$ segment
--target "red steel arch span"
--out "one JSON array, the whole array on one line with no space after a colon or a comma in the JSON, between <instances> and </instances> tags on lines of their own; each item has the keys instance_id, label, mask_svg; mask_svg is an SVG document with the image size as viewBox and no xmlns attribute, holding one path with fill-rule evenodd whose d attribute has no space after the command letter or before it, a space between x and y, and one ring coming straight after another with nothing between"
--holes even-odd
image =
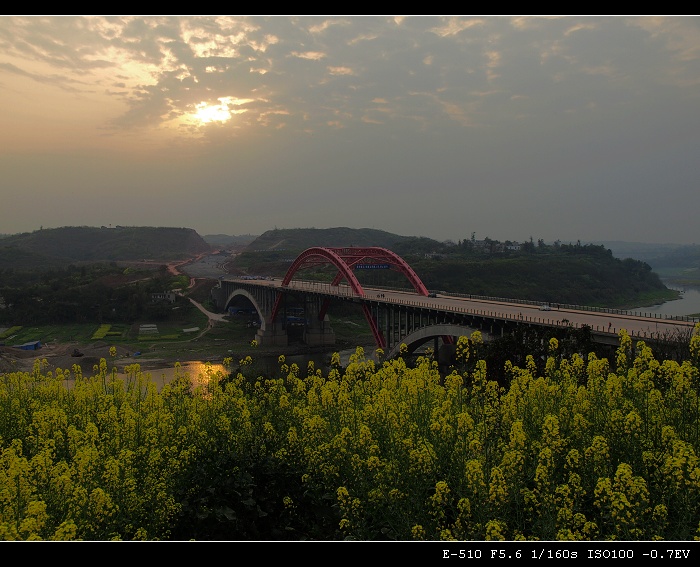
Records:
<instances>
[{"instance_id":1,"label":"red steel arch span","mask_svg":"<svg viewBox=\"0 0 700 567\"><path fill-rule=\"evenodd\" d=\"M417 293L426 297L429 292L419 277L406 261L390 250L379 247L345 247L341 248L321 247L312 247L301 253L289 268L282 282L283 287L287 285L297 271L317 265L330 263L339 269L331 284L336 287L345 279L353 291L359 296L364 297L365 293L353 270L359 264L371 262L375 263L388 264L390 269L400 272L405 275ZM377 326L367 305L363 303L363 311L374 336L376 344L381 348L386 348L386 341ZM276 318L282 298L282 292L278 292L272 312L272 321ZM318 317L323 320L330 302L327 298L324 302Z\"/></svg>"}]
</instances>

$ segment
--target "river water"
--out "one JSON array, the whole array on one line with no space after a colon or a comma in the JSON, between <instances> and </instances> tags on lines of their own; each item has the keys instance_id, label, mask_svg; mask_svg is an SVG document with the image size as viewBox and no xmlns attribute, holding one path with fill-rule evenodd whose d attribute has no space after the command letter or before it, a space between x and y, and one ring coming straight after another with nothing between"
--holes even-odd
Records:
<instances>
[{"instance_id":1,"label":"river water","mask_svg":"<svg viewBox=\"0 0 700 567\"><path fill-rule=\"evenodd\" d=\"M150 374L153 381L160 387L174 379L177 372L181 375L187 373L195 386L206 384L214 373L219 372L224 376L228 374L228 370L220 363L197 361L181 362L179 370L172 366L142 371ZM313 360L314 368L322 370L323 374L327 376L332 351L321 353L290 355L285 355L285 364L290 367L294 363L300 368L299 376L306 376L309 362ZM246 376L253 376L280 377L279 355L264 355L255 357L255 353L250 353L253 359L252 368L243 370ZM346 366L349 362L350 357L356 353L356 349L338 351L341 365ZM370 349L365 349L365 357L369 359L374 351ZM233 370L238 369L238 363L233 363ZM120 374L120 378L125 379L126 377Z\"/></svg>"},{"instance_id":2,"label":"river water","mask_svg":"<svg viewBox=\"0 0 700 567\"><path fill-rule=\"evenodd\" d=\"M700 313L700 286L682 286L664 282L668 288L680 291L681 295L679 299L662 303L658 305L637 308L629 311L638 314L652 314L672 316L694 316L698 317Z\"/></svg>"}]
</instances>

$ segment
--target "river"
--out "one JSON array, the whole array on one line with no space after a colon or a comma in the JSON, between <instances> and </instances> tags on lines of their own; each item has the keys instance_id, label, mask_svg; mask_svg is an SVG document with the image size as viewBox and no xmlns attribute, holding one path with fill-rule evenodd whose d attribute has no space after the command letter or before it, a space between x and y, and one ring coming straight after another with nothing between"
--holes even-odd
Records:
<instances>
[{"instance_id":1,"label":"river","mask_svg":"<svg viewBox=\"0 0 700 567\"><path fill-rule=\"evenodd\" d=\"M633 314L657 314L671 316L698 316L700 313L700 286L682 286L665 282L664 283L667 287L682 292L679 299L652 306L638 308L630 310Z\"/></svg>"},{"instance_id":2,"label":"river","mask_svg":"<svg viewBox=\"0 0 700 567\"><path fill-rule=\"evenodd\" d=\"M179 372L181 376L187 373L195 386L206 384L213 373L220 372L224 375L228 374L226 367L220 363L196 361L181 362ZM326 353L300 354L294 355L285 355L285 363L289 366L296 364L300 369L300 376L306 376L309 361L313 361L316 369L320 368L327 377L330 360L333 350ZM279 355L266 355L256 356L251 352L253 360L251 369L243 372L247 375L263 375L269 377L278 377L280 373ZM173 365L167 367L143 370L144 374L148 372L159 387L172 381L176 374L176 369ZM351 356L356 353L356 349L338 351L340 358L341 365L346 367ZM373 350L365 348L365 355L368 359L373 353ZM238 364L236 360L233 365L234 369L238 369ZM126 379L121 373L119 378Z\"/></svg>"}]
</instances>

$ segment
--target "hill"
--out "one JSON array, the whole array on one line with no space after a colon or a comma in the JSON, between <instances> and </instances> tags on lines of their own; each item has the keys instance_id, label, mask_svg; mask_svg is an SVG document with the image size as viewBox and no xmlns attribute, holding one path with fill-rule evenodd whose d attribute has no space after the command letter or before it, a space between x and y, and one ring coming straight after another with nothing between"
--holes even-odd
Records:
<instances>
[{"instance_id":1,"label":"hill","mask_svg":"<svg viewBox=\"0 0 700 567\"><path fill-rule=\"evenodd\" d=\"M620 258L631 258L646 262L659 276L672 283L680 285L700 285L700 245L661 244L612 241L599 243L611 250L614 256Z\"/></svg>"},{"instance_id":2,"label":"hill","mask_svg":"<svg viewBox=\"0 0 700 567\"><path fill-rule=\"evenodd\" d=\"M361 229L355 229L343 227L324 229L308 228L286 229L275 229L267 231L251 242L246 251L279 251L283 250L302 251L311 247L341 247L352 246L363 247L374 246L392 249L399 243L409 241L412 237L401 236L381 230L365 228Z\"/></svg>"},{"instance_id":3,"label":"hill","mask_svg":"<svg viewBox=\"0 0 700 567\"><path fill-rule=\"evenodd\" d=\"M228 264L229 273L240 275L264 275L283 276L294 259L306 249L314 247L377 247L386 248L400 254L404 251L416 251L420 250L433 251L445 245L435 240L399 235L376 229L355 229L344 227L320 229L312 228L282 229L277 228L265 232L254 240L240 253L236 255L235 260Z\"/></svg>"},{"instance_id":4,"label":"hill","mask_svg":"<svg viewBox=\"0 0 700 567\"><path fill-rule=\"evenodd\" d=\"M491 239L442 242L423 237L403 236L376 229L355 229L343 227L325 229L307 228L269 230L258 236L228 237L224 235L209 235L209 243L192 229L161 227L64 227L8 236L0 239L0 270L6 270L8 277L0 278L0 287L15 288L18 284L9 278L9 272L43 271L71 266L110 262L141 262L150 259L149 265L187 260L220 248L228 248L215 257L216 263L235 275L260 275L283 276L300 253L311 247L382 247L397 253L409 263L429 289L471 294L616 308L654 304L675 298L678 294L664 285L648 263L631 258L619 259L602 245L548 245L543 242L503 243ZM357 270L357 278L364 284L391 287L406 287L406 279L393 270ZM332 266L318 266L303 277L325 280L334 277ZM686 253L678 262L687 262L690 257Z\"/></svg>"},{"instance_id":5,"label":"hill","mask_svg":"<svg viewBox=\"0 0 700 567\"><path fill-rule=\"evenodd\" d=\"M676 298L678 293L667 288L646 262L629 258L619 259L601 244L548 245L541 241L520 244L504 243L489 239L482 241L441 242L427 238L402 236L374 229L333 228L329 229L277 229L266 232L256 239L228 265L229 272L238 275L284 276L290 265L299 254L310 247L376 246L390 249L406 260L429 289L469 294L614 308L626 308L655 304ZM356 275L362 284L392 287L408 287L404 277L392 270L357 270ZM307 270L300 278L324 280L331 279L336 271L330 266L320 266Z\"/></svg>"},{"instance_id":6,"label":"hill","mask_svg":"<svg viewBox=\"0 0 700 567\"><path fill-rule=\"evenodd\" d=\"M64 266L68 264L93 263L97 262L151 260L158 261L183 260L210 251L211 247L195 230L188 228L150 227L118 227L114 228L78 227L63 227L52 229L43 229L32 232L8 236L0 239L0 268L9 268L20 271Z\"/></svg>"},{"instance_id":7,"label":"hill","mask_svg":"<svg viewBox=\"0 0 700 567\"><path fill-rule=\"evenodd\" d=\"M214 234L203 235L203 239L212 246L218 248L233 248L246 247L256 239L259 235L236 235Z\"/></svg>"}]
</instances>

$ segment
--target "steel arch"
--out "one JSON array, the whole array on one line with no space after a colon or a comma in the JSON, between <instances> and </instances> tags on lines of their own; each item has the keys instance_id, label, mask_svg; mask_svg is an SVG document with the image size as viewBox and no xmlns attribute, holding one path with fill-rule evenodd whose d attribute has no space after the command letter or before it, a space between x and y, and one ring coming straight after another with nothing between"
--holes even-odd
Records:
<instances>
[{"instance_id":1,"label":"steel arch","mask_svg":"<svg viewBox=\"0 0 700 567\"><path fill-rule=\"evenodd\" d=\"M295 260L288 270L282 282L283 287L287 285L297 271L316 265L330 263L337 268L338 272L330 284L337 287L344 278L353 291L361 297L365 297L365 292L353 272L353 268L359 264L368 260L388 263L390 268L405 275L417 293L426 297L429 292L419 277L406 261L390 250L379 247L312 247L301 253ZM371 315L370 310L365 306L363 311L374 336L378 347L386 348L386 341ZM282 298L282 292L278 292L272 312L272 321L276 318ZM319 319L324 319L331 300L326 299L319 313Z\"/></svg>"}]
</instances>

